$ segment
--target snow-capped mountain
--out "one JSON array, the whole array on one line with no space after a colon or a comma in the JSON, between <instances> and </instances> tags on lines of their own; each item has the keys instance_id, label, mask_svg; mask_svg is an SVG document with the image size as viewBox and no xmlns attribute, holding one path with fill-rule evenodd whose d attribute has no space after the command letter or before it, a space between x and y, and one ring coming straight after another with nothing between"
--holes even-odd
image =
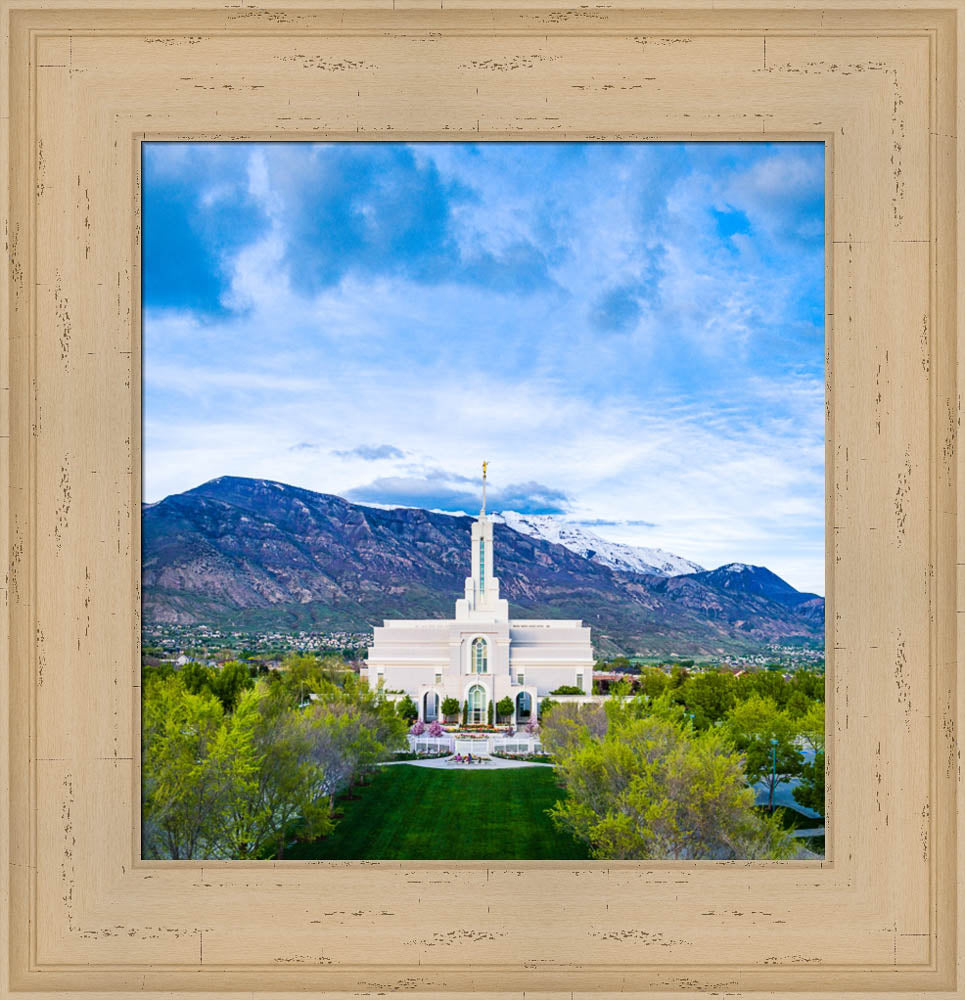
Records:
<instances>
[{"instance_id":1,"label":"snow-capped mountain","mask_svg":"<svg viewBox=\"0 0 965 1000\"><path fill-rule=\"evenodd\" d=\"M512 510L490 515L494 521L503 523L519 533L561 545L573 552L597 563L620 571L663 576L674 576L704 571L703 567L689 560L657 548L640 547L608 541L587 528L566 521L556 515L525 515Z\"/></svg>"},{"instance_id":2,"label":"snow-capped mountain","mask_svg":"<svg viewBox=\"0 0 965 1000\"><path fill-rule=\"evenodd\" d=\"M208 623L261 631L308 630L364 630L389 618L450 618L469 569L472 516L434 513L418 508L379 509L280 483L225 476L145 507L142 522L142 591L145 622ZM821 642L824 626L824 600L800 593L762 567L727 566L708 572L678 572L695 566L668 554L607 543L592 532L557 518L505 514L494 531L494 558L504 595L516 618L580 618L593 628L594 640L601 649L662 656L755 652L787 640Z\"/></svg>"}]
</instances>

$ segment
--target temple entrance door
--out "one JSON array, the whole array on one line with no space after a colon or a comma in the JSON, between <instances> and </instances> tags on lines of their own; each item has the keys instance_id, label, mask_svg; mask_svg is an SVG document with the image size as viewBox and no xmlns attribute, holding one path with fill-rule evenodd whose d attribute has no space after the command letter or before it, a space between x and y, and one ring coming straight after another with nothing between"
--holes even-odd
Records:
<instances>
[{"instance_id":1,"label":"temple entrance door","mask_svg":"<svg viewBox=\"0 0 965 1000\"><path fill-rule=\"evenodd\" d=\"M468 701L468 722L474 724L482 724L485 720L486 694L484 688L479 685L475 685L469 690Z\"/></svg>"},{"instance_id":2,"label":"temple entrance door","mask_svg":"<svg viewBox=\"0 0 965 1000\"><path fill-rule=\"evenodd\" d=\"M516 697L516 713L517 723L530 720L532 707L530 694L524 691L519 693Z\"/></svg>"},{"instance_id":3,"label":"temple entrance door","mask_svg":"<svg viewBox=\"0 0 965 1000\"><path fill-rule=\"evenodd\" d=\"M424 707L423 718L426 723L434 721L438 718L439 698L437 693L429 691L424 695Z\"/></svg>"}]
</instances>

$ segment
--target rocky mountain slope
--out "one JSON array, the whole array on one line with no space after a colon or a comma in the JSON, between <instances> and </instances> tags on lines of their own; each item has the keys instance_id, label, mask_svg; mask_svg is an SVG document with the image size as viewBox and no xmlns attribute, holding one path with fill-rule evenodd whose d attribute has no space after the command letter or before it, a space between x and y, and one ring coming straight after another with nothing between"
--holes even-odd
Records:
<instances>
[{"instance_id":1,"label":"rocky mountain slope","mask_svg":"<svg viewBox=\"0 0 965 1000\"><path fill-rule=\"evenodd\" d=\"M353 504L339 497L263 480L223 477L143 508L142 559L143 614L145 622L204 623L263 629L361 629L393 617L450 617L468 571L471 518L406 508L382 509ZM548 529L521 531L520 515L502 515L494 529L496 571L514 617L579 617L593 628L596 648L645 655L747 653L775 642L820 642L823 636L824 599L796 591L765 568L735 566L670 575L678 558L664 552L652 565L633 550L649 569L640 573L626 553L622 565L611 549L602 559L543 537Z\"/></svg>"}]
</instances>

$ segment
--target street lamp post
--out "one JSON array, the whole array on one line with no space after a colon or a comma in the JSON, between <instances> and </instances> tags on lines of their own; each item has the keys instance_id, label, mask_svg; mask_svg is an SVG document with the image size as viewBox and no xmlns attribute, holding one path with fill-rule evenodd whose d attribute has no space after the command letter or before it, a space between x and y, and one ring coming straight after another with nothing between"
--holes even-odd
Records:
<instances>
[{"instance_id":1,"label":"street lamp post","mask_svg":"<svg viewBox=\"0 0 965 1000\"><path fill-rule=\"evenodd\" d=\"M778 740L772 737L770 741L771 748L772 768L772 776L770 785L769 800L769 812L773 814L774 804L774 791L776 783L776 749L778 744Z\"/></svg>"}]
</instances>

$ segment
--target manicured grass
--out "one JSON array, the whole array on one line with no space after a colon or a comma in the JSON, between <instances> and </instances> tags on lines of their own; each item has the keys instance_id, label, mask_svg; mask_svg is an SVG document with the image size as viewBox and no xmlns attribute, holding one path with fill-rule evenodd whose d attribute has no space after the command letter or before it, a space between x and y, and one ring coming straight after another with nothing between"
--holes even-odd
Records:
<instances>
[{"instance_id":1,"label":"manicured grass","mask_svg":"<svg viewBox=\"0 0 965 1000\"><path fill-rule=\"evenodd\" d=\"M487 771L449 771L402 764L380 768L370 784L358 790L358 799L340 801L339 806L344 812L331 836L311 843L298 843L284 852L288 859L395 860L472 859L506 860L517 859L587 859L586 847L556 830L546 812L562 795L551 768L540 767Z\"/></svg>"}]
</instances>

